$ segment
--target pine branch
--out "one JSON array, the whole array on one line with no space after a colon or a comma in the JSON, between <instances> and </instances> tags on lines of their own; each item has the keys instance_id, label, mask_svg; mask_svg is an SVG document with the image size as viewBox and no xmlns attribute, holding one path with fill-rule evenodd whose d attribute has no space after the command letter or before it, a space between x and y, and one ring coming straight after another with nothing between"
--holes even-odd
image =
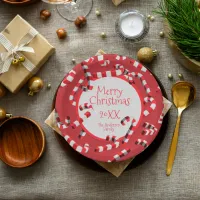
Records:
<instances>
[{"instance_id":1,"label":"pine branch","mask_svg":"<svg viewBox=\"0 0 200 200\"><path fill-rule=\"evenodd\" d=\"M169 38L177 44L177 45L183 53L184 54L190 58L200 61L200 13L197 2L194 0L161 0L161 1L158 6L158 8L155 12L165 19L166 19L170 27L170 29Z\"/></svg>"}]
</instances>

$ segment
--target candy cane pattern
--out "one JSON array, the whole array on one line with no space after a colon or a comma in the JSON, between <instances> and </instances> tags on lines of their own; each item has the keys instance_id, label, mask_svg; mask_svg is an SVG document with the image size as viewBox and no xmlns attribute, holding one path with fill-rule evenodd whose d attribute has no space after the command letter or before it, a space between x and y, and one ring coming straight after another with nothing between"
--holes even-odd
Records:
<instances>
[{"instance_id":1,"label":"candy cane pattern","mask_svg":"<svg viewBox=\"0 0 200 200\"><path fill-rule=\"evenodd\" d=\"M73 70L71 70L63 81L62 80L61 87L64 87L71 83L73 81L76 74L77 73Z\"/></svg>"},{"instance_id":2,"label":"candy cane pattern","mask_svg":"<svg viewBox=\"0 0 200 200\"><path fill-rule=\"evenodd\" d=\"M78 137L79 137L80 140L81 138L86 136L86 132L83 130L81 130L81 131Z\"/></svg>"},{"instance_id":3,"label":"candy cane pattern","mask_svg":"<svg viewBox=\"0 0 200 200\"><path fill-rule=\"evenodd\" d=\"M132 76L138 78L139 78L145 90L148 95L151 95L151 91L149 86L146 81L143 77L144 76L140 73L132 72L128 74L130 75L128 76Z\"/></svg>"},{"instance_id":4,"label":"candy cane pattern","mask_svg":"<svg viewBox=\"0 0 200 200\"><path fill-rule=\"evenodd\" d=\"M118 161L123 157L127 155L129 153L130 153L131 150L129 149L124 149L118 154L114 155L113 160L108 160L108 162L111 162Z\"/></svg>"},{"instance_id":5,"label":"candy cane pattern","mask_svg":"<svg viewBox=\"0 0 200 200\"><path fill-rule=\"evenodd\" d=\"M136 145L140 145L144 147L145 148L147 148L148 145L146 140L144 140L138 139L135 143Z\"/></svg>"},{"instance_id":6,"label":"candy cane pattern","mask_svg":"<svg viewBox=\"0 0 200 200\"><path fill-rule=\"evenodd\" d=\"M82 91L92 90L93 88L93 86L91 84L92 79L93 79L91 74L92 73L88 72L88 68L89 69L87 65L83 65L82 68L84 72L84 76L86 77L87 81L87 87L85 88L86 87L81 87L86 89Z\"/></svg>"},{"instance_id":7,"label":"candy cane pattern","mask_svg":"<svg viewBox=\"0 0 200 200\"><path fill-rule=\"evenodd\" d=\"M116 64L115 67L115 69L118 69L116 70L121 69L123 70L123 74L126 75L130 74L129 73L129 70L124 68L124 66L120 64Z\"/></svg>"},{"instance_id":8,"label":"candy cane pattern","mask_svg":"<svg viewBox=\"0 0 200 200\"><path fill-rule=\"evenodd\" d=\"M85 143L87 144L84 144L84 149L86 154L89 150L89 144Z\"/></svg>"},{"instance_id":9,"label":"candy cane pattern","mask_svg":"<svg viewBox=\"0 0 200 200\"><path fill-rule=\"evenodd\" d=\"M110 141L115 142L116 140L116 136L111 135L107 135L106 138L107 141Z\"/></svg>"},{"instance_id":10,"label":"candy cane pattern","mask_svg":"<svg viewBox=\"0 0 200 200\"><path fill-rule=\"evenodd\" d=\"M156 133L157 131L157 127L156 129L154 125L147 122L146 121L143 125L144 129L143 128L142 134L147 136L148 135L152 135Z\"/></svg>"},{"instance_id":11,"label":"candy cane pattern","mask_svg":"<svg viewBox=\"0 0 200 200\"><path fill-rule=\"evenodd\" d=\"M119 70L106 71L102 72L97 72L92 74L93 78L97 78L110 77L114 77L122 75L124 70L123 69L119 69Z\"/></svg>"},{"instance_id":12,"label":"candy cane pattern","mask_svg":"<svg viewBox=\"0 0 200 200\"><path fill-rule=\"evenodd\" d=\"M84 113L84 117L82 118L80 118L72 123L72 128L74 129L80 126L84 121L85 120L90 117L91 117L91 112L90 111L86 111L88 112Z\"/></svg>"},{"instance_id":13,"label":"candy cane pattern","mask_svg":"<svg viewBox=\"0 0 200 200\"><path fill-rule=\"evenodd\" d=\"M72 105L75 106L76 106L76 101L74 100L75 96L75 95L78 91L81 86L81 84L85 81L82 79L80 79L76 86L74 88L70 96L69 95L69 100Z\"/></svg>"},{"instance_id":14,"label":"candy cane pattern","mask_svg":"<svg viewBox=\"0 0 200 200\"><path fill-rule=\"evenodd\" d=\"M136 61L133 62L131 61L133 65L136 69L138 69L143 72L146 72L147 70L142 64Z\"/></svg>"},{"instance_id":15,"label":"candy cane pattern","mask_svg":"<svg viewBox=\"0 0 200 200\"><path fill-rule=\"evenodd\" d=\"M61 131L68 128L68 123L67 125L61 122L57 112L55 112L55 116L57 125L58 127Z\"/></svg>"},{"instance_id":16,"label":"candy cane pattern","mask_svg":"<svg viewBox=\"0 0 200 200\"><path fill-rule=\"evenodd\" d=\"M97 56L98 61L100 61L104 60L104 55L101 55Z\"/></svg>"},{"instance_id":17,"label":"candy cane pattern","mask_svg":"<svg viewBox=\"0 0 200 200\"><path fill-rule=\"evenodd\" d=\"M142 132L143 135L152 135L156 133L157 131L157 127L156 129L154 125L147 122L146 121L143 125L144 128Z\"/></svg>"},{"instance_id":18,"label":"candy cane pattern","mask_svg":"<svg viewBox=\"0 0 200 200\"><path fill-rule=\"evenodd\" d=\"M87 153L89 150L89 145L85 144L84 147L83 147L79 145L73 140L68 136L70 135L65 135L64 138L69 144L69 145L75 149L76 151L80 153L84 150L86 150L83 152Z\"/></svg>"},{"instance_id":19,"label":"candy cane pattern","mask_svg":"<svg viewBox=\"0 0 200 200\"><path fill-rule=\"evenodd\" d=\"M127 143L128 143L130 139L134 132L135 128L137 124L135 119L133 119L130 127L129 128L122 141L122 144Z\"/></svg>"},{"instance_id":20,"label":"candy cane pattern","mask_svg":"<svg viewBox=\"0 0 200 200\"><path fill-rule=\"evenodd\" d=\"M119 142L116 142L112 144L108 144L104 146L97 146L99 147L95 148L95 152L100 152L107 151L111 150L115 148L118 148L120 144Z\"/></svg>"},{"instance_id":21,"label":"candy cane pattern","mask_svg":"<svg viewBox=\"0 0 200 200\"><path fill-rule=\"evenodd\" d=\"M68 115L67 118L65 120L66 125L69 126L70 124L70 117Z\"/></svg>"},{"instance_id":22,"label":"candy cane pattern","mask_svg":"<svg viewBox=\"0 0 200 200\"><path fill-rule=\"evenodd\" d=\"M130 121L130 117L128 116L124 117L121 121L121 123L124 127L126 124L126 123Z\"/></svg>"},{"instance_id":23,"label":"candy cane pattern","mask_svg":"<svg viewBox=\"0 0 200 200\"><path fill-rule=\"evenodd\" d=\"M100 61L100 65L103 67L105 67L110 64L110 61L108 60L103 60L105 61Z\"/></svg>"},{"instance_id":24,"label":"candy cane pattern","mask_svg":"<svg viewBox=\"0 0 200 200\"><path fill-rule=\"evenodd\" d=\"M128 57L124 56L117 55L116 58L116 60L120 60L121 61L126 60L126 58Z\"/></svg>"},{"instance_id":25,"label":"candy cane pattern","mask_svg":"<svg viewBox=\"0 0 200 200\"><path fill-rule=\"evenodd\" d=\"M84 61L88 64L91 64L94 60L94 58L92 57Z\"/></svg>"},{"instance_id":26,"label":"candy cane pattern","mask_svg":"<svg viewBox=\"0 0 200 200\"><path fill-rule=\"evenodd\" d=\"M163 112L160 116L159 120L158 121L159 124L162 124L164 116Z\"/></svg>"},{"instance_id":27,"label":"candy cane pattern","mask_svg":"<svg viewBox=\"0 0 200 200\"><path fill-rule=\"evenodd\" d=\"M142 135L147 135L145 136L149 135L153 135L156 131L153 129L145 129L142 131Z\"/></svg>"},{"instance_id":28,"label":"candy cane pattern","mask_svg":"<svg viewBox=\"0 0 200 200\"><path fill-rule=\"evenodd\" d=\"M156 103L153 97L145 97L144 100L145 103L151 102L151 104L147 110L145 110L143 114L146 116L147 116L151 113L150 112L155 110L156 108Z\"/></svg>"},{"instance_id":29,"label":"candy cane pattern","mask_svg":"<svg viewBox=\"0 0 200 200\"><path fill-rule=\"evenodd\" d=\"M92 109L93 108L92 105L88 104L89 103L84 103L84 104L79 106L79 110L82 111L86 109Z\"/></svg>"}]
</instances>

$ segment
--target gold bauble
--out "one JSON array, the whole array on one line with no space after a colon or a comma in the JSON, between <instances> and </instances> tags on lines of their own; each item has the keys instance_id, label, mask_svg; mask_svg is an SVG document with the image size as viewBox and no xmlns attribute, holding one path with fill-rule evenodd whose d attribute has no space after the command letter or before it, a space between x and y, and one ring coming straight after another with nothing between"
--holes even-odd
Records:
<instances>
[{"instance_id":1,"label":"gold bauble","mask_svg":"<svg viewBox=\"0 0 200 200\"><path fill-rule=\"evenodd\" d=\"M1 99L4 95L5 97L6 92L6 88L1 84L0 85L0 97Z\"/></svg>"},{"instance_id":2,"label":"gold bauble","mask_svg":"<svg viewBox=\"0 0 200 200\"><path fill-rule=\"evenodd\" d=\"M156 55L157 55L157 51L156 50L152 50L152 49L148 47L144 47L142 48L138 51L137 56L138 60L143 63L151 63Z\"/></svg>"},{"instance_id":3,"label":"gold bauble","mask_svg":"<svg viewBox=\"0 0 200 200\"><path fill-rule=\"evenodd\" d=\"M33 96L35 92L36 93L38 92L43 88L44 84L44 83L42 79L38 77L32 77L28 82L29 93L28 94L29 96Z\"/></svg>"},{"instance_id":4,"label":"gold bauble","mask_svg":"<svg viewBox=\"0 0 200 200\"><path fill-rule=\"evenodd\" d=\"M12 61L12 65L18 65L19 64L19 60L17 59L13 59Z\"/></svg>"},{"instance_id":5,"label":"gold bauble","mask_svg":"<svg viewBox=\"0 0 200 200\"><path fill-rule=\"evenodd\" d=\"M4 120L6 117L6 111L2 108L0 108L0 121Z\"/></svg>"},{"instance_id":6,"label":"gold bauble","mask_svg":"<svg viewBox=\"0 0 200 200\"><path fill-rule=\"evenodd\" d=\"M25 57L20 56L18 60L20 61L18 62L24 62L25 61Z\"/></svg>"}]
</instances>

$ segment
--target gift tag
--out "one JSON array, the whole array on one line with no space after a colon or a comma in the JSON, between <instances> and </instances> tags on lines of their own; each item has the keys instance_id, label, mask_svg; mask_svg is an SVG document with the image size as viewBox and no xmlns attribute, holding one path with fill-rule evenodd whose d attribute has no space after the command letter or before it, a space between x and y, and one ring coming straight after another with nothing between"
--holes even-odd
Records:
<instances>
[{"instance_id":1,"label":"gift tag","mask_svg":"<svg viewBox=\"0 0 200 200\"><path fill-rule=\"evenodd\" d=\"M113 54L106 54L89 58L76 66L66 75L61 84L58 91L56 101L57 124L61 131L63 136L70 146L83 155L92 159L105 162L110 162L121 161L136 156L147 148L155 138L158 133L162 123L163 100L161 91L155 79L149 71L141 64L136 61L125 56L121 56Z\"/></svg>"}]
</instances>

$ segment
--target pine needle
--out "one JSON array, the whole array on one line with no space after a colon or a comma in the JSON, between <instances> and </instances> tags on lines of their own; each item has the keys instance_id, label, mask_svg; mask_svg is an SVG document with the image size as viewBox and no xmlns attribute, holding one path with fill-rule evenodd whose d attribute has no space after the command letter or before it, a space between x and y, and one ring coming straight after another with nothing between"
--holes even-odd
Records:
<instances>
[{"instance_id":1,"label":"pine needle","mask_svg":"<svg viewBox=\"0 0 200 200\"><path fill-rule=\"evenodd\" d=\"M183 53L184 54L190 58L200 61L200 13L197 2L194 0L161 0L161 1L158 6L158 9L154 12L156 13L163 17L167 21L169 25L171 30L169 34L169 38L176 43Z\"/></svg>"}]
</instances>

